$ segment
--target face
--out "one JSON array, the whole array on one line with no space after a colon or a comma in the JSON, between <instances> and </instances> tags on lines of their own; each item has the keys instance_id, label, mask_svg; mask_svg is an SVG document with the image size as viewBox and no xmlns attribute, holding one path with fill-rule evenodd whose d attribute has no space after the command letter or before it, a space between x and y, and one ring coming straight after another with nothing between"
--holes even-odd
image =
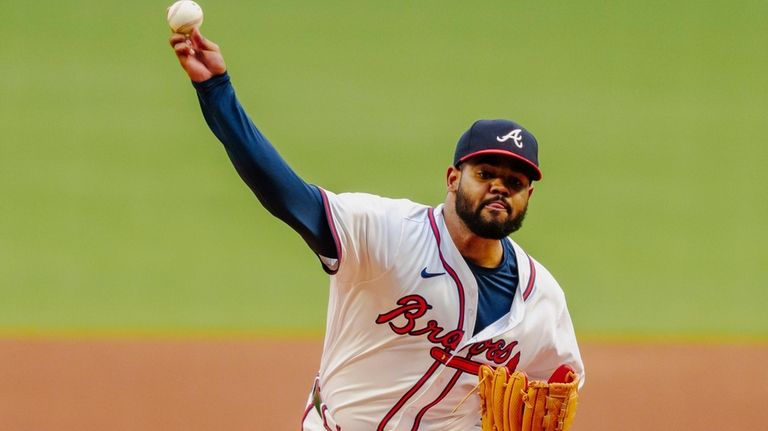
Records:
<instances>
[{"instance_id":1,"label":"face","mask_svg":"<svg viewBox=\"0 0 768 431\"><path fill-rule=\"evenodd\" d=\"M518 230L522 225L533 188L529 179L514 162L503 156L481 156L463 163L458 169L454 168L456 177L453 186L455 193L455 209L458 216L473 233L481 238L501 239ZM449 188L451 188L451 175L449 171Z\"/></svg>"}]
</instances>

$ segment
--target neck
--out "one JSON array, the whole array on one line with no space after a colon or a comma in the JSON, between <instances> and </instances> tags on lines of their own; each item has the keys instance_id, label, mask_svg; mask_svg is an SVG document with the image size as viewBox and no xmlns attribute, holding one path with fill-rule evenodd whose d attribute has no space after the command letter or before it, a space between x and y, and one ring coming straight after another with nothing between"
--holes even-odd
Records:
<instances>
[{"instance_id":1,"label":"neck","mask_svg":"<svg viewBox=\"0 0 768 431\"><path fill-rule=\"evenodd\" d=\"M501 263L503 256L503 247L500 240L484 238L478 236L471 232L455 211L455 206L453 202L449 202L450 199L445 202L443 210L446 226L453 242L463 257L476 265L486 268L495 268Z\"/></svg>"}]
</instances>

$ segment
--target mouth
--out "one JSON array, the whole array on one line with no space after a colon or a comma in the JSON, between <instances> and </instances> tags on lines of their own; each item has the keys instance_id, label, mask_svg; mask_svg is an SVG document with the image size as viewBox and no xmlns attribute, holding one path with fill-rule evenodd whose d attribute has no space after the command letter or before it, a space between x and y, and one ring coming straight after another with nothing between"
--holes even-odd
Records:
<instances>
[{"instance_id":1,"label":"mouth","mask_svg":"<svg viewBox=\"0 0 768 431\"><path fill-rule=\"evenodd\" d=\"M495 211L503 211L510 212L511 214L511 209L508 204L500 200L493 200L484 204L484 207Z\"/></svg>"}]
</instances>

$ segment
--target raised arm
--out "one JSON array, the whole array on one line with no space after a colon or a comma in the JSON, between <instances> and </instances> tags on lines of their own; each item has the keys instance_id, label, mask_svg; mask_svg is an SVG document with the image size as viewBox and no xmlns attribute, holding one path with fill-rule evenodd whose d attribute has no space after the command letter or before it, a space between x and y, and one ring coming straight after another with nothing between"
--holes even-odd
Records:
<instances>
[{"instance_id":1,"label":"raised arm","mask_svg":"<svg viewBox=\"0 0 768 431\"><path fill-rule=\"evenodd\" d=\"M238 102L227 72L225 63L218 45L205 39L196 28L189 36L174 33L169 40L182 67L192 81L196 89L205 120L213 132L223 144L238 173L268 211L285 222L300 234L314 252L321 256L337 258L335 243L325 214L321 192L316 186L308 184L296 174L255 126Z\"/></svg>"}]
</instances>

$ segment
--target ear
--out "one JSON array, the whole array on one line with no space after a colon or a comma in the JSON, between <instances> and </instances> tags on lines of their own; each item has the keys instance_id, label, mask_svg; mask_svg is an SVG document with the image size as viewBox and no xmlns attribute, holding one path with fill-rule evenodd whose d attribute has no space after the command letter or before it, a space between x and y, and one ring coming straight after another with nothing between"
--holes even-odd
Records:
<instances>
[{"instance_id":1,"label":"ear","mask_svg":"<svg viewBox=\"0 0 768 431\"><path fill-rule=\"evenodd\" d=\"M458 190L458 184L460 179L461 173L460 169L453 166L449 166L446 173L446 180L447 190L450 192L454 192Z\"/></svg>"},{"instance_id":2,"label":"ear","mask_svg":"<svg viewBox=\"0 0 768 431\"><path fill-rule=\"evenodd\" d=\"M534 191L534 186L532 183L528 188L528 198L529 200L532 196Z\"/></svg>"}]
</instances>

